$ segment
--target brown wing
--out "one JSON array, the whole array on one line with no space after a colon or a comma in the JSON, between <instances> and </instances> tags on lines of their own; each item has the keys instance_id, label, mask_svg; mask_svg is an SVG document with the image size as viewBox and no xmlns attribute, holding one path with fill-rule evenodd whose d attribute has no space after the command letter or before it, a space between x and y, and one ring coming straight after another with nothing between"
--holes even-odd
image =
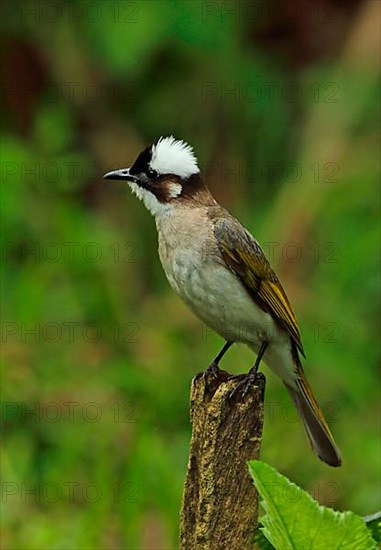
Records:
<instances>
[{"instance_id":1,"label":"brown wing","mask_svg":"<svg viewBox=\"0 0 381 550\"><path fill-rule=\"evenodd\" d=\"M259 245L255 240L237 220L226 213L223 217L217 216L211 216L214 223L214 231L220 251L226 264L239 278L255 302L265 311L271 314L282 328L287 331L302 354L305 355L296 318L289 301L281 284Z\"/></svg>"}]
</instances>

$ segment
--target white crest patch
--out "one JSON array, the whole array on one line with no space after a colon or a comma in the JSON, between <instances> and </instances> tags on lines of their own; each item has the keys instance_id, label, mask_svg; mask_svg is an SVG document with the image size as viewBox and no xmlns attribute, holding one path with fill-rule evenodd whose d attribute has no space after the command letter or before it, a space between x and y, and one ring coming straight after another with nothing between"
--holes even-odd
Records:
<instances>
[{"instance_id":1,"label":"white crest patch","mask_svg":"<svg viewBox=\"0 0 381 550\"><path fill-rule=\"evenodd\" d=\"M182 192L182 185L174 182L168 182L167 186L169 191L169 196L171 199L180 196Z\"/></svg>"},{"instance_id":2,"label":"white crest patch","mask_svg":"<svg viewBox=\"0 0 381 550\"><path fill-rule=\"evenodd\" d=\"M151 168L155 170L160 174L174 174L182 178L187 178L200 172L195 155L191 146L181 140L177 140L172 136L168 137L161 137L156 145L153 146L152 153L152 158L150 164Z\"/></svg>"}]
</instances>

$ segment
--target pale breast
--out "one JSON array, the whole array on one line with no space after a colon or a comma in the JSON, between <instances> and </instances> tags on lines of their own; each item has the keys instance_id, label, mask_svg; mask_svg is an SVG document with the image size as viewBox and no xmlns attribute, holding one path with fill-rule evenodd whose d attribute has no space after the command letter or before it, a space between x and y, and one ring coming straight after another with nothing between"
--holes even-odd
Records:
<instances>
[{"instance_id":1,"label":"pale breast","mask_svg":"<svg viewBox=\"0 0 381 550\"><path fill-rule=\"evenodd\" d=\"M264 339L270 340L274 324L272 318L255 304L237 277L225 266L214 237L212 224L202 212L195 213L193 209L191 213L183 212L181 217L173 216L158 223L159 243L159 254L166 275L172 287L204 323L212 328L226 339L258 345Z\"/></svg>"}]
</instances>

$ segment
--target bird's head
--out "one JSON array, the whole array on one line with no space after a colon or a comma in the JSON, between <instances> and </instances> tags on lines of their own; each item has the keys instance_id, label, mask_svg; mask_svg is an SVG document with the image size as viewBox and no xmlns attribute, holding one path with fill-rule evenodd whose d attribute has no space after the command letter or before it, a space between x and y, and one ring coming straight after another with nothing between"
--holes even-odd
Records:
<instances>
[{"instance_id":1,"label":"bird's head","mask_svg":"<svg viewBox=\"0 0 381 550\"><path fill-rule=\"evenodd\" d=\"M205 196L210 195L200 174L196 158L191 146L182 141L171 137L161 137L141 152L130 168L124 168L106 173L103 179L125 180L136 195L142 200L149 211L155 216L165 215L179 204L191 200L201 199Z\"/></svg>"}]
</instances>

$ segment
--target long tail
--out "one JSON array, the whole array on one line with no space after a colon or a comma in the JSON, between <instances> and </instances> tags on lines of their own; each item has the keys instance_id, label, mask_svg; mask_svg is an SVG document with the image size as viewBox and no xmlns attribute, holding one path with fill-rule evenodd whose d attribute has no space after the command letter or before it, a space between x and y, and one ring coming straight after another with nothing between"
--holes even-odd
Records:
<instances>
[{"instance_id":1,"label":"long tail","mask_svg":"<svg viewBox=\"0 0 381 550\"><path fill-rule=\"evenodd\" d=\"M310 386L300 366L297 369L297 387L294 388L285 383L286 387L290 394L295 404L305 429L313 451L320 459L329 465L335 467L340 466L342 462L340 454L329 428L322 411L313 394Z\"/></svg>"}]
</instances>

